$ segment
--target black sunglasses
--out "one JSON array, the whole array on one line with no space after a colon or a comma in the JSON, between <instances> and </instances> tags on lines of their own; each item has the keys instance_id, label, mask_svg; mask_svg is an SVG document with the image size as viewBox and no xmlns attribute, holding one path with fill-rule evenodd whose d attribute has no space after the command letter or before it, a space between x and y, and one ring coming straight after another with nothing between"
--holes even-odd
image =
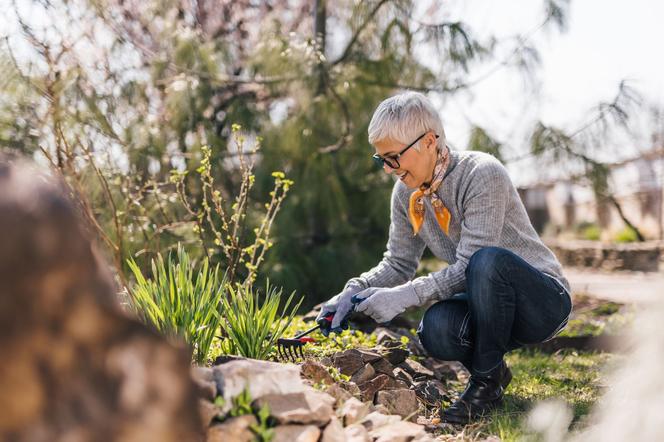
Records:
<instances>
[{"instance_id":1,"label":"black sunglasses","mask_svg":"<svg viewBox=\"0 0 664 442\"><path fill-rule=\"evenodd\" d=\"M385 164L392 169L396 169L400 168L400 164L398 158L402 155L409 149L413 146L429 132L425 132L416 139L397 154L392 156L384 157L377 154L373 154L372 157L377 166L382 168ZM436 139L438 139L440 135L435 135Z\"/></svg>"}]
</instances>

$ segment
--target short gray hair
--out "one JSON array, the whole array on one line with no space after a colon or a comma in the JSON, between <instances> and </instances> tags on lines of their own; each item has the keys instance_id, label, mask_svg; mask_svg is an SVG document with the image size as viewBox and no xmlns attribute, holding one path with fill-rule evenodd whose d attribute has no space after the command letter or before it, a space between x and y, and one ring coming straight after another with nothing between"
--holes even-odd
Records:
<instances>
[{"instance_id":1,"label":"short gray hair","mask_svg":"<svg viewBox=\"0 0 664 442\"><path fill-rule=\"evenodd\" d=\"M393 96L381 102L375 111L368 127L368 142L373 145L378 141L385 140L391 140L406 144L410 143L419 136L428 131L432 131L439 136L438 140L438 147L446 146L446 137L441 119L430 100L424 95L418 92L408 91ZM419 146L415 145L415 149L419 150Z\"/></svg>"}]
</instances>

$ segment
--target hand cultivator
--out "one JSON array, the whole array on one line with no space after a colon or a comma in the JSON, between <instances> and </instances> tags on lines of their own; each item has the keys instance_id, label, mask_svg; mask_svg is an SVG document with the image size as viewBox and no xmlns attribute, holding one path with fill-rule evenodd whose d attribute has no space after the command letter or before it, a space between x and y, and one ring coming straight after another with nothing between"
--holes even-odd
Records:
<instances>
[{"instance_id":1,"label":"hand cultivator","mask_svg":"<svg viewBox=\"0 0 664 442\"><path fill-rule=\"evenodd\" d=\"M304 356L302 348L307 342L315 342L315 339L305 336L320 328L322 324L319 324L306 331L299 333L293 338L281 338L277 340L277 350L279 355L284 361L289 359L294 362L298 356L304 359ZM325 317L325 320L331 323L335 314L331 314Z\"/></svg>"}]
</instances>

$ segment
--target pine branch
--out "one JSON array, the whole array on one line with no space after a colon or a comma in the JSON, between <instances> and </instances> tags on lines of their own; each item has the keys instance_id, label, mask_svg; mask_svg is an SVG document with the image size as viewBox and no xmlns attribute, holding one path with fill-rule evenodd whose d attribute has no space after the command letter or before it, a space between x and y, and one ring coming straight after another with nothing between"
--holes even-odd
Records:
<instances>
[{"instance_id":1,"label":"pine branch","mask_svg":"<svg viewBox=\"0 0 664 442\"><path fill-rule=\"evenodd\" d=\"M369 14L366 19L354 33L341 56L338 59L331 63L332 66L335 66L345 61L350 55L353 48L360 36L363 31L373 19L383 5L391 0L380 0L376 5Z\"/></svg>"}]
</instances>

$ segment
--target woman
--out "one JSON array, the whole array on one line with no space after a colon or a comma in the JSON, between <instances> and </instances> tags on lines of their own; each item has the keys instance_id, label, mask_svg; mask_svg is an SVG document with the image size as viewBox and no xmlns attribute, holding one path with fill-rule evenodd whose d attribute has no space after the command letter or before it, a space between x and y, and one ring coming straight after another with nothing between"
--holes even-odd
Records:
<instances>
[{"instance_id":1,"label":"woman","mask_svg":"<svg viewBox=\"0 0 664 442\"><path fill-rule=\"evenodd\" d=\"M376 267L348 281L343 291L325 303L318 318L325 333L341 331L351 310L365 313L380 323L386 322L410 307L436 302L425 313L418 330L421 343L430 355L439 359L461 361L471 374L468 384L458 400L442 413L443 421L455 423L464 423L498 406L512 375L503 358L506 353L525 344L541 342L554 337L566 324L571 310L570 287L555 256L541 241L531 224L524 207L503 165L491 155L475 151L457 152L448 148L442 123L430 101L421 93L407 92L387 99L378 106L369 125L369 141L375 149L374 158L386 172L397 177L391 200L391 220L387 249L382 260ZM441 270L413 279L425 247L449 265ZM335 314L331 324L322 318L331 313Z\"/></svg>"}]
</instances>

